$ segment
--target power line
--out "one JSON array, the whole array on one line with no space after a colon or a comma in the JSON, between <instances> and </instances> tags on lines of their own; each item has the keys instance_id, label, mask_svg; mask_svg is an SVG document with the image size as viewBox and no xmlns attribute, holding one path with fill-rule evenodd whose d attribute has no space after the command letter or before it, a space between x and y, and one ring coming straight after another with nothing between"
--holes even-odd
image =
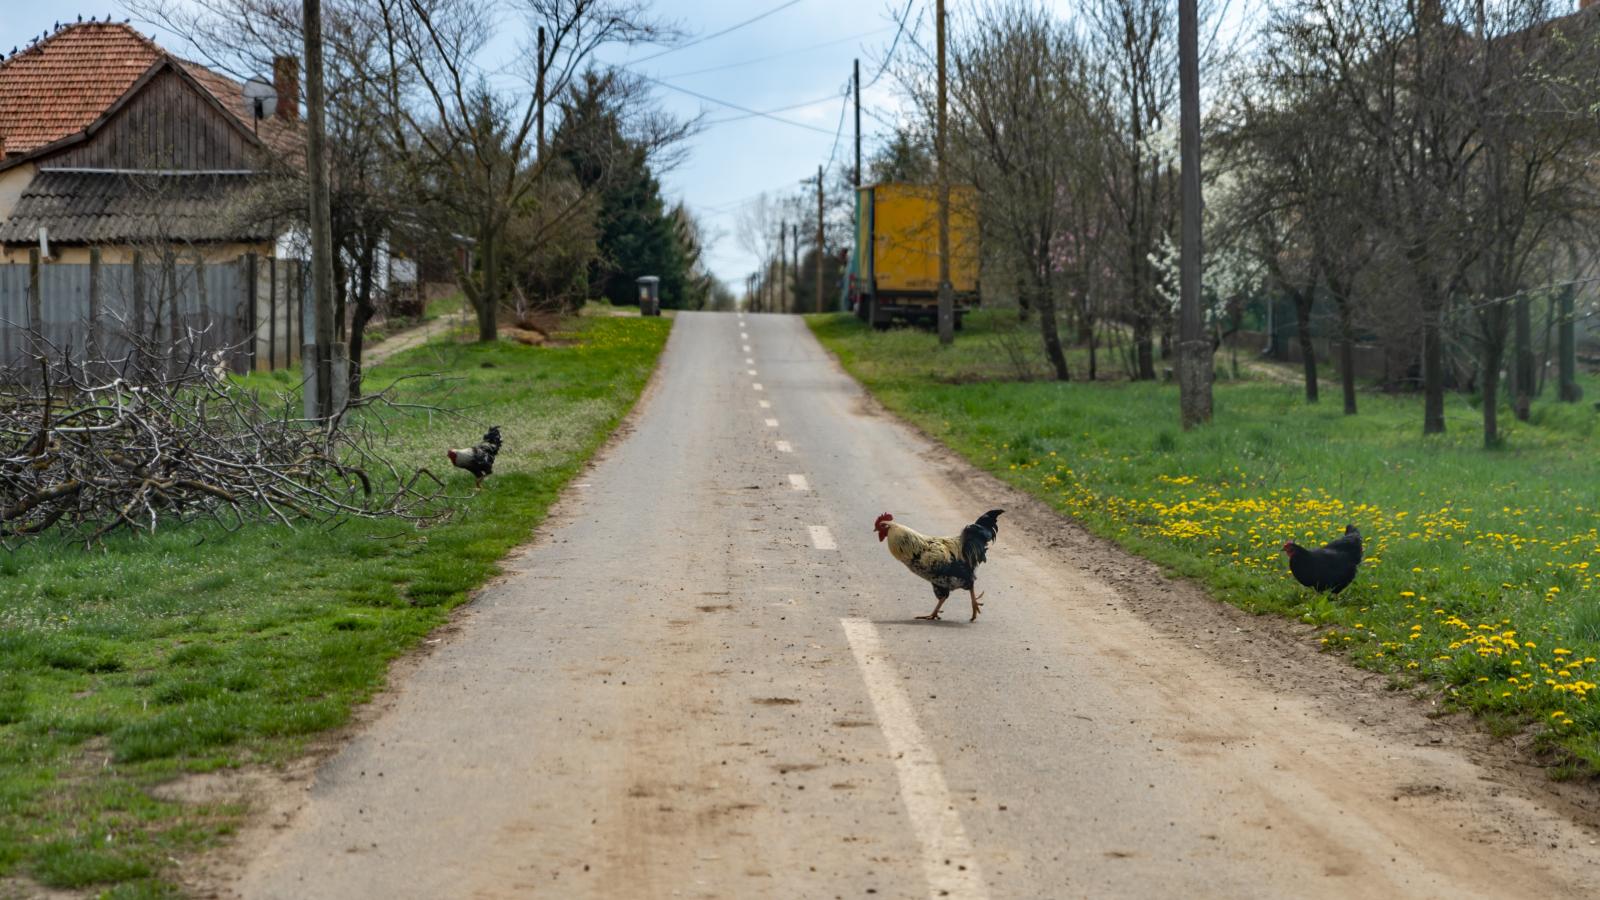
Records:
<instances>
[{"instance_id":1,"label":"power line","mask_svg":"<svg viewBox=\"0 0 1600 900\"><path fill-rule=\"evenodd\" d=\"M888 25L882 28L816 44L742 61L684 72L671 73L661 77L674 78L687 77L757 64L857 40L879 34L889 30Z\"/></svg>"},{"instance_id":2,"label":"power line","mask_svg":"<svg viewBox=\"0 0 1600 900\"><path fill-rule=\"evenodd\" d=\"M831 94L824 97L787 106L766 110L758 114L754 113L728 117L712 120L702 123L707 126L712 126L745 120L755 115L764 115L794 110L832 101L837 98L838 94Z\"/></svg>"},{"instance_id":3,"label":"power line","mask_svg":"<svg viewBox=\"0 0 1600 900\"><path fill-rule=\"evenodd\" d=\"M779 117L770 113L752 109L678 86L644 74L635 72L637 77L669 89L754 116L760 117L823 134L828 134L827 130L809 124Z\"/></svg>"},{"instance_id":4,"label":"power line","mask_svg":"<svg viewBox=\"0 0 1600 900\"><path fill-rule=\"evenodd\" d=\"M778 6L722 30L627 63L633 65L662 57L714 39L755 23L803 1L801 0L788 0Z\"/></svg>"},{"instance_id":5,"label":"power line","mask_svg":"<svg viewBox=\"0 0 1600 900\"><path fill-rule=\"evenodd\" d=\"M905 26L908 21L912 6L916 0L908 0L904 11L897 21L898 27L894 38L879 70L864 87L870 87L878 81L886 71L892 59L901 37L905 30Z\"/></svg>"}]
</instances>

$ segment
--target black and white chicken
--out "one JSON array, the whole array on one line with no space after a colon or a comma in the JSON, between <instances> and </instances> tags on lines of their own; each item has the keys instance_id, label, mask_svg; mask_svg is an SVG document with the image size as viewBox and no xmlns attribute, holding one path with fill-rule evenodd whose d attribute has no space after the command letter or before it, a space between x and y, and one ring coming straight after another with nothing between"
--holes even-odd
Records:
<instances>
[{"instance_id":1,"label":"black and white chicken","mask_svg":"<svg viewBox=\"0 0 1600 900\"><path fill-rule=\"evenodd\" d=\"M447 455L452 465L472 473L475 478L475 488L480 488L484 478L492 474L494 462L501 447L502 441L499 426L494 426L487 432L479 443L472 447L447 450Z\"/></svg>"}]
</instances>

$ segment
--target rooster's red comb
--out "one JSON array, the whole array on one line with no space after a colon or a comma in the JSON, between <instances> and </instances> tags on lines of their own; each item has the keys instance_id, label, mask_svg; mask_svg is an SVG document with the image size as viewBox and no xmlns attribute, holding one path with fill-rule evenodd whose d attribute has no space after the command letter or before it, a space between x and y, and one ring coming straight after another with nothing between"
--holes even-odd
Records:
<instances>
[{"instance_id":1,"label":"rooster's red comb","mask_svg":"<svg viewBox=\"0 0 1600 900\"><path fill-rule=\"evenodd\" d=\"M875 521L874 526L874 530L881 528L884 523L893 520L893 516L888 513L882 513Z\"/></svg>"}]
</instances>

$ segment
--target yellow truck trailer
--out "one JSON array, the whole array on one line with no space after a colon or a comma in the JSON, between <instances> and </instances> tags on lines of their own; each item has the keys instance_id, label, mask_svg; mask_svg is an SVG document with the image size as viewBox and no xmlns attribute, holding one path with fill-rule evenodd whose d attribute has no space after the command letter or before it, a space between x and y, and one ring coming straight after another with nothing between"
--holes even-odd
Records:
<instances>
[{"instance_id":1,"label":"yellow truck trailer","mask_svg":"<svg viewBox=\"0 0 1600 900\"><path fill-rule=\"evenodd\" d=\"M855 248L852 254L849 289L850 299L859 317L879 328L886 328L895 320L936 322L939 281L937 187L899 183L887 183L860 187L857 193ZM974 189L969 186L952 186L950 212L950 278L956 301L956 322L959 328L963 312L979 303L979 251Z\"/></svg>"}]
</instances>

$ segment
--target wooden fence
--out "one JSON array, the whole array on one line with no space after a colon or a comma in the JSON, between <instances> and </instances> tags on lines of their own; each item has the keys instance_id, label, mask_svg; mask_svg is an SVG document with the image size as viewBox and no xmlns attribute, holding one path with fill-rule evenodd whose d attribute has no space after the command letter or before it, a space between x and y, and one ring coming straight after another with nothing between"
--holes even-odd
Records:
<instances>
[{"instance_id":1,"label":"wooden fence","mask_svg":"<svg viewBox=\"0 0 1600 900\"><path fill-rule=\"evenodd\" d=\"M143 335L154 347L194 349L207 358L220 351L233 372L293 367L299 359L309 295L309 265L299 260L279 260L246 253L233 261L208 263L171 254L133 253L127 263L101 263L99 250L91 250L89 263L42 263L35 249L27 263L0 264L0 367L10 368L25 364L42 352L64 353L79 361L91 357L115 361L128 358L134 349L133 335Z\"/></svg>"}]
</instances>

